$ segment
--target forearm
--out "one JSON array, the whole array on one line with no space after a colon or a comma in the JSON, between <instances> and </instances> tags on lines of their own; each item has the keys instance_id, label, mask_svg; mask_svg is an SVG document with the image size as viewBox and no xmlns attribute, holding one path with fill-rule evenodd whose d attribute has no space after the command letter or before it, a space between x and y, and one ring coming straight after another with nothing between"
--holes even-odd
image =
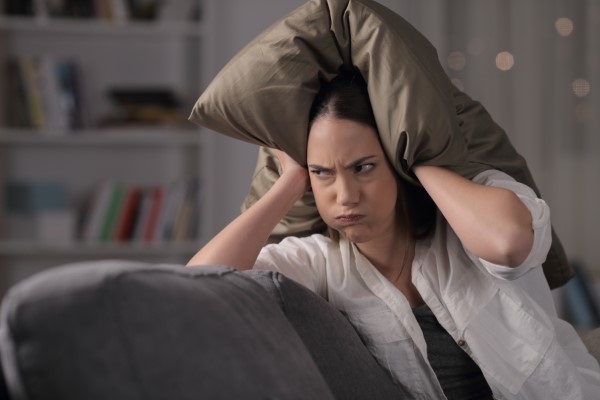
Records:
<instances>
[{"instance_id":1,"label":"forearm","mask_svg":"<svg viewBox=\"0 0 600 400\"><path fill-rule=\"evenodd\" d=\"M505 189L477 184L444 168L429 166L414 167L415 174L434 201L463 244L471 253L493 263L508 266L516 266L522 263L528 255L533 243L532 217L528 209L513 192Z\"/></svg>"},{"instance_id":2,"label":"forearm","mask_svg":"<svg viewBox=\"0 0 600 400\"><path fill-rule=\"evenodd\" d=\"M306 183L292 176L284 175L276 181L269 191L251 207L239 216L228 225L191 258L187 265L198 265L217 264L230 266L239 269L248 269L252 268L260 251L274 228L280 220L305 191Z\"/></svg>"}]
</instances>

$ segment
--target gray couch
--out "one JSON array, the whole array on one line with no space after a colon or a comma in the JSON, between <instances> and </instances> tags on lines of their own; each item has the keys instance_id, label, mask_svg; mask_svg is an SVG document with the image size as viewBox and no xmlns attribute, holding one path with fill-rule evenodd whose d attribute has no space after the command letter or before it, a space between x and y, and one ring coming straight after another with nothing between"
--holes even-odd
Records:
<instances>
[{"instance_id":1,"label":"gray couch","mask_svg":"<svg viewBox=\"0 0 600 400\"><path fill-rule=\"evenodd\" d=\"M152 265L123 261L104 261L68 265L39 274L15 286L3 300L0 325L0 348L5 391L1 398L36 400L153 399L391 399L404 397L403 392L376 363L346 319L323 300L280 274L262 271L240 272L220 266L186 268L176 265ZM589 339L595 350L600 349L600 334L597 330Z\"/></svg>"}]
</instances>

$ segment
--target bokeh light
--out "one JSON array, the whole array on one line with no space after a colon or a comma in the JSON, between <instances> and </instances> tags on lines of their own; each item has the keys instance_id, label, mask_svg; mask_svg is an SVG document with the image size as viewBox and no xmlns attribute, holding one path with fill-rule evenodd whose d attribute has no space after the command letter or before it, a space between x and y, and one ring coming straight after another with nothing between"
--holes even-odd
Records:
<instances>
[{"instance_id":1,"label":"bokeh light","mask_svg":"<svg viewBox=\"0 0 600 400\"><path fill-rule=\"evenodd\" d=\"M513 56L510 52L506 51L501 51L503 52L498 53L495 60L496 64L496 67L502 71L507 71L511 69L514 65L515 61Z\"/></svg>"},{"instance_id":2,"label":"bokeh light","mask_svg":"<svg viewBox=\"0 0 600 400\"><path fill-rule=\"evenodd\" d=\"M580 97L584 97L588 95L591 89L591 87L589 81L585 79L575 79L572 83L572 89L575 96Z\"/></svg>"},{"instance_id":3,"label":"bokeh light","mask_svg":"<svg viewBox=\"0 0 600 400\"><path fill-rule=\"evenodd\" d=\"M555 23L555 27L557 31L561 36L566 37L570 36L573 31L574 27L573 23L571 19L564 17L562 17L557 19Z\"/></svg>"},{"instance_id":4,"label":"bokeh light","mask_svg":"<svg viewBox=\"0 0 600 400\"><path fill-rule=\"evenodd\" d=\"M466 58L464 54L462 52L458 51L453 51L448 55L447 60L447 64L449 68L455 71L459 71L463 69L466 65Z\"/></svg>"}]
</instances>

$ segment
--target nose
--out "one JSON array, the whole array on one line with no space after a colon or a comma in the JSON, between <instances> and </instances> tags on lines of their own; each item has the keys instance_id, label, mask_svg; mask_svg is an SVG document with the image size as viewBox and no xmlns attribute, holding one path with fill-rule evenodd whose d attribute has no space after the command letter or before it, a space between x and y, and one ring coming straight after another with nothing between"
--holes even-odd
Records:
<instances>
[{"instance_id":1,"label":"nose","mask_svg":"<svg viewBox=\"0 0 600 400\"><path fill-rule=\"evenodd\" d=\"M360 197L360 191L357 184L351 177L347 177L340 175L336 180L336 198L338 204L346 207L351 206L358 204Z\"/></svg>"}]
</instances>

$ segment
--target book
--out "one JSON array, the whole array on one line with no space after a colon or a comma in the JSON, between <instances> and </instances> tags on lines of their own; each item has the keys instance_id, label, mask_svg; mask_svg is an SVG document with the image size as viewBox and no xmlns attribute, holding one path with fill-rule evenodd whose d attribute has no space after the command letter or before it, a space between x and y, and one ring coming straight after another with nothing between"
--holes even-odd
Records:
<instances>
[{"instance_id":1,"label":"book","mask_svg":"<svg viewBox=\"0 0 600 400\"><path fill-rule=\"evenodd\" d=\"M20 56L6 61L3 75L8 83L5 92L6 99L11 99L3 108L6 114L7 126L39 129L61 134L67 133L70 129L84 126L83 110L80 91L77 65L70 61L49 56L36 57L28 56Z\"/></svg>"},{"instance_id":2,"label":"book","mask_svg":"<svg viewBox=\"0 0 600 400\"><path fill-rule=\"evenodd\" d=\"M136 214L139 204L140 194L140 190L136 187L131 186L126 188L124 193L121 207L118 214L114 235L114 240L118 242L123 242L129 240L131 237L135 220Z\"/></svg>"},{"instance_id":3,"label":"book","mask_svg":"<svg viewBox=\"0 0 600 400\"><path fill-rule=\"evenodd\" d=\"M59 211L66 210L68 206L68 195L66 186L62 183L41 181L11 181L6 183L6 208L8 212L12 212L26 214L33 214L50 211Z\"/></svg>"},{"instance_id":4,"label":"book","mask_svg":"<svg viewBox=\"0 0 600 400\"><path fill-rule=\"evenodd\" d=\"M116 223L123 198L124 190L121 185L117 184L113 188L104 217L100 230L99 239L102 242L107 242L112 240L114 236L113 233L115 229Z\"/></svg>"},{"instance_id":5,"label":"book","mask_svg":"<svg viewBox=\"0 0 600 400\"><path fill-rule=\"evenodd\" d=\"M145 226L147 223L153 194L151 189L145 188L140 188L140 192L139 196L138 207L135 218L134 225L131 235L131 240L137 242L143 241L143 237Z\"/></svg>"},{"instance_id":6,"label":"book","mask_svg":"<svg viewBox=\"0 0 600 400\"><path fill-rule=\"evenodd\" d=\"M187 183L185 195L176 214L171 240L175 242L185 242L194 238L194 227L198 224L197 217L198 219L199 186L197 180L192 180Z\"/></svg>"},{"instance_id":7,"label":"book","mask_svg":"<svg viewBox=\"0 0 600 400\"><path fill-rule=\"evenodd\" d=\"M174 227L173 233L171 239L174 242L184 242L190 239L188 232L189 232L189 225L196 222L191 220L192 218L194 205L194 201L190 196L186 196L178 212L176 221Z\"/></svg>"},{"instance_id":8,"label":"book","mask_svg":"<svg viewBox=\"0 0 600 400\"><path fill-rule=\"evenodd\" d=\"M84 114L84 108L82 102L79 74L79 70L77 64L69 60L61 59L56 64L56 72L59 90L58 97L63 115L67 122L67 126L71 128L79 128L85 125L83 116Z\"/></svg>"},{"instance_id":9,"label":"book","mask_svg":"<svg viewBox=\"0 0 600 400\"><path fill-rule=\"evenodd\" d=\"M71 126L69 118L70 99L65 99L62 95L62 89L60 86L58 78L58 65L59 61L50 56L45 56L40 58L39 63L39 75L41 79L41 94L43 109L45 116L46 128L51 128L51 132L62 134L66 134Z\"/></svg>"},{"instance_id":10,"label":"book","mask_svg":"<svg viewBox=\"0 0 600 400\"><path fill-rule=\"evenodd\" d=\"M23 56L18 59L18 64L21 71L21 75L25 92L25 97L28 110L30 128L41 129L46 126L41 87L41 78L39 74L38 62L36 58L27 56Z\"/></svg>"},{"instance_id":11,"label":"book","mask_svg":"<svg viewBox=\"0 0 600 400\"><path fill-rule=\"evenodd\" d=\"M182 182L176 182L170 185L166 193L165 202L161 210L153 241L157 243L168 241L171 239L178 210L180 207L185 195L186 189L185 182L181 181Z\"/></svg>"},{"instance_id":12,"label":"book","mask_svg":"<svg viewBox=\"0 0 600 400\"><path fill-rule=\"evenodd\" d=\"M171 89L156 87L113 87L109 92L109 96L114 106L115 112L113 116L108 120L112 124L173 124L180 123L185 119L181 106L181 101L178 97Z\"/></svg>"},{"instance_id":13,"label":"book","mask_svg":"<svg viewBox=\"0 0 600 400\"><path fill-rule=\"evenodd\" d=\"M165 192L164 188L161 186L156 186L151 189L151 198L148 212L147 219L144 224L143 228L142 239L145 242L149 243L153 242L160 214L163 207Z\"/></svg>"},{"instance_id":14,"label":"book","mask_svg":"<svg viewBox=\"0 0 600 400\"><path fill-rule=\"evenodd\" d=\"M95 188L89 207L87 210L82 232L81 236L83 241L88 242L94 242L99 240L103 221L105 220L112 194L114 191L115 183L111 181L105 181Z\"/></svg>"},{"instance_id":15,"label":"book","mask_svg":"<svg viewBox=\"0 0 600 400\"><path fill-rule=\"evenodd\" d=\"M6 99L11 99L4 104L7 126L18 128L31 126L28 104L27 103L25 83L21 68L17 58L12 58L7 60L5 65L6 87Z\"/></svg>"}]
</instances>

